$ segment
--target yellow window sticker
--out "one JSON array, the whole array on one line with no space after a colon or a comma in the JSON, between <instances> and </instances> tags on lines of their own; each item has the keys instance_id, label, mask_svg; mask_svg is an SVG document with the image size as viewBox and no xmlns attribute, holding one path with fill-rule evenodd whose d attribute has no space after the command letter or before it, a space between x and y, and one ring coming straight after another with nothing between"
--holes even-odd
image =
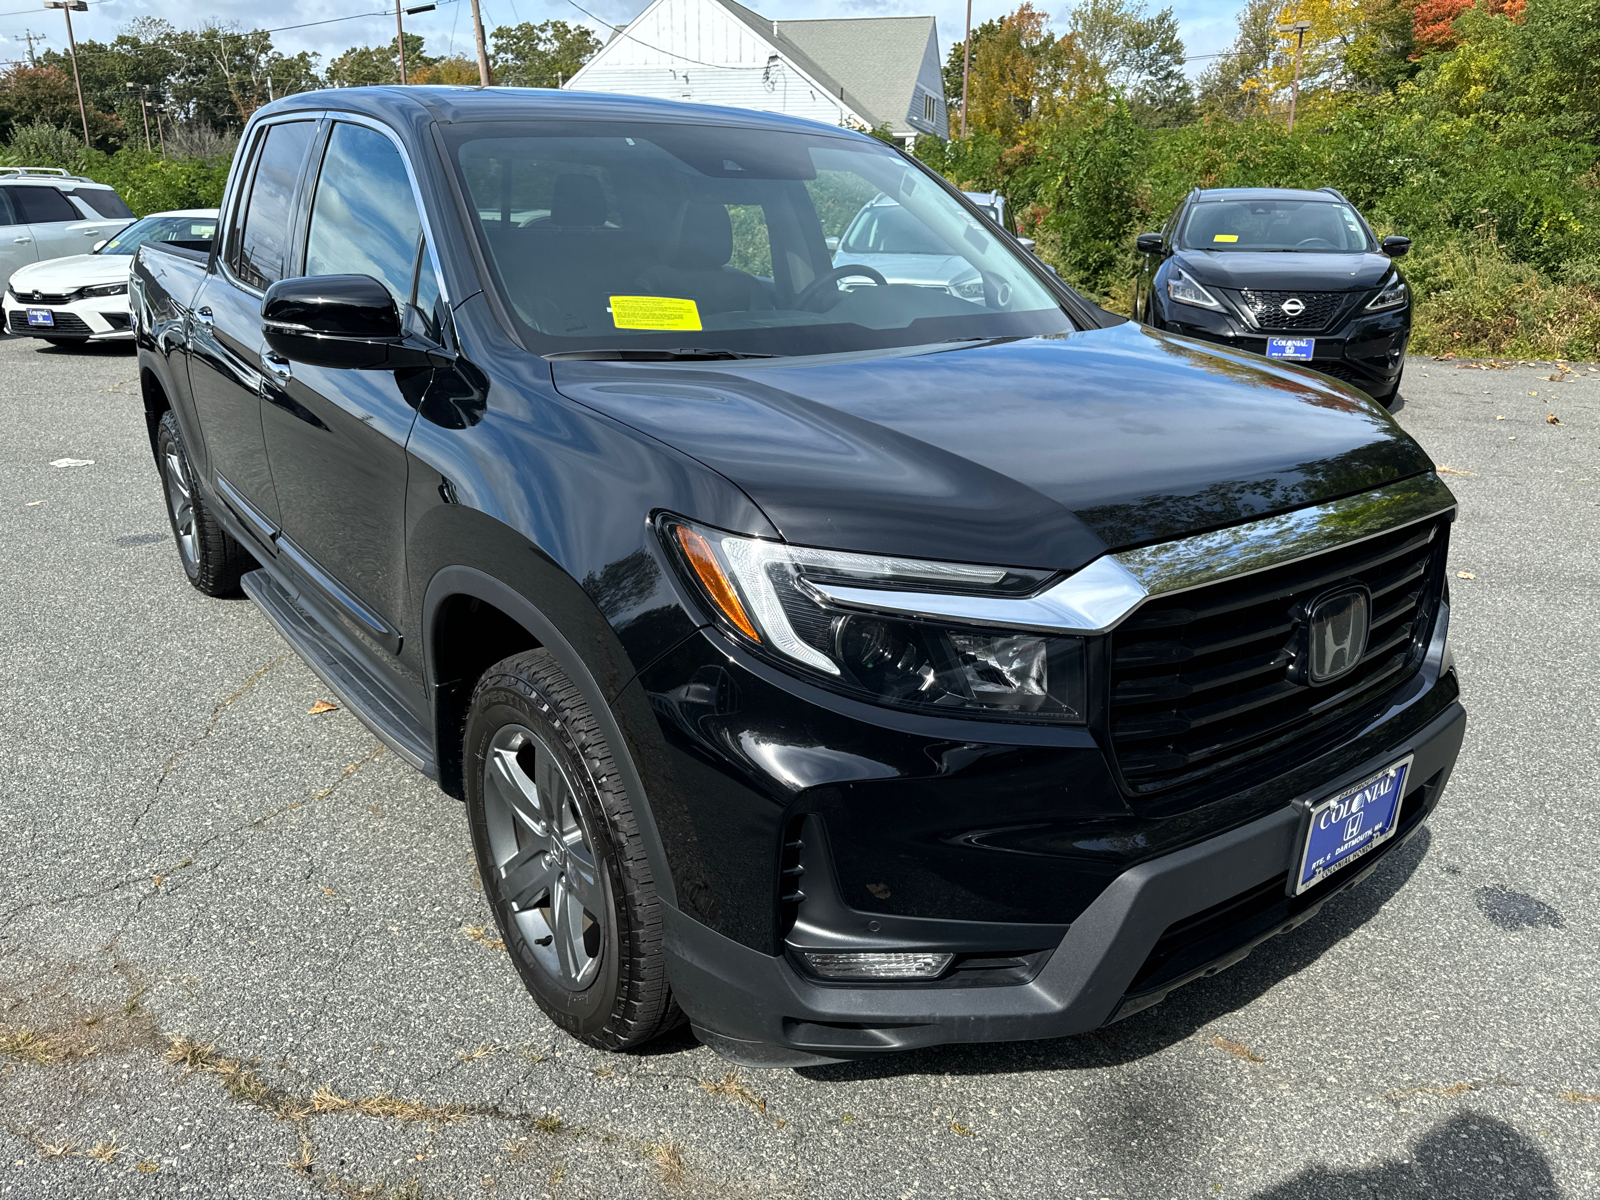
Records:
<instances>
[{"instance_id":1,"label":"yellow window sticker","mask_svg":"<svg viewBox=\"0 0 1600 1200\"><path fill-rule=\"evenodd\" d=\"M1238 235L1230 234L1218 234L1214 236L1214 242L1225 243L1236 243L1238 240Z\"/></svg>"},{"instance_id":2,"label":"yellow window sticker","mask_svg":"<svg viewBox=\"0 0 1600 1200\"><path fill-rule=\"evenodd\" d=\"M698 331L703 328L696 303L692 299L649 296L610 296L610 303L614 326L619 329L674 330Z\"/></svg>"}]
</instances>

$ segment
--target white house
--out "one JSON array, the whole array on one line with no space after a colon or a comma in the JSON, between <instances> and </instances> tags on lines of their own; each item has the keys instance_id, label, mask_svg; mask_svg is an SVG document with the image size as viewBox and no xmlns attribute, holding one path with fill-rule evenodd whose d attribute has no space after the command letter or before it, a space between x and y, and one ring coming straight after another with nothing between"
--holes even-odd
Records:
<instances>
[{"instance_id":1,"label":"white house","mask_svg":"<svg viewBox=\"0 0 1600 1200\"><path fill-rule=\"evenodd\" d=\"M774 112L863 129L886 125L896 138L911 142L920 134L948 137L936 25L933 16L848 18L781 21L767 19L731 0L654 0L631 24L618 28L606 45L563 86L575 90L640 95Z\"/></svg>"}]
</instances>

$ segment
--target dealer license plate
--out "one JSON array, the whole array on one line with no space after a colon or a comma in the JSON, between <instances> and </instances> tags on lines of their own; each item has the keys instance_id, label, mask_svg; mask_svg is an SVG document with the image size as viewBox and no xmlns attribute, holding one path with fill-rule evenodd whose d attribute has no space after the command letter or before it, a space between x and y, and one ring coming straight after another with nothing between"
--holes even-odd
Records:
<instances>
[{"instance_id":1,"label":"dealer license plate","mask_svg":"<svg viewBox=\"0 0 1600 1200\"><path fill-rule=\"evenodd\" d=\"M1310 361L1314 356L1315 338L1268 338L1266 357Z\"/></svg>"},{"instance_id":2,"label":"dealer license plate","mask_svg":"<svg viewBox=\"0 0 1600 1200\"><path fill-rule=\"evenodd\" d=\"M1298 895L1368 854L1394 836L1398 826L1400 807L1413 757L1408 757L1332 797L1310 806L1292 894Z\"/></svg>"},{"instance_id":3,"label":"dealer license plate","mask_svg":"<svg viewBox=\"0 0 1600 1200\"><path fill-rule=\"evenodd\" d=\"M54 327L54 318L52 310L31 308L26 311L29 326Z\"/></svg>"}]
</instances>

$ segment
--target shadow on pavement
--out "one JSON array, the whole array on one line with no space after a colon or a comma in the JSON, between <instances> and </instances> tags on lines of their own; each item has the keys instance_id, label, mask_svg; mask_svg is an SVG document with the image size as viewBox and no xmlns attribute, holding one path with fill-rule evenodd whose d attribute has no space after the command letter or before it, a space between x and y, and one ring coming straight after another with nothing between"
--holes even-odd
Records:
<instances>
[{"instance_id":1,"label":"shadow on pavement","mask_svg":"<svg viewBox=\"0 0 1600 1200\"><path fill-rule=\"evenodd\" d=\"M1464 1112L1423 1135L1409 1155L1368 1167L1341 1169L1319 1165L1308 1167L1284 1183L1255 1195L1251 1200L1355 1200L1362 1197L1379 1197L1383 1200L1505 1200L1512 1197L1532 1200L1560 1195L1547 1158L1533 1141L1500 1119Z\"/></svg>"},{"instance_id":2,"label":"shadow on pavement","mask_svg":"<svg viewBox=\"0 0 1600 1200\"><path fill-rule=\"evenodd\" d=\"M845 1063L796 1069L800 1075L818 1082L839 1082L913 1074L944 1073L975 1075L1043 1070L1097 1069L1136 1061L1186 1039L1208 1023L1255 1000L1283 980L1309 966L1328 950L1367 922L1404 885L1425 857L1432 836L1425 825L1407 844L1396 849L1367 880L1333 900L1310 922L1264 943L1248 957L1222 974L1194 982L1172 993L1166 1001L1114 1025L1072 1037L1030 1042L949 1045Z\"/></svg>"}]
</instances>

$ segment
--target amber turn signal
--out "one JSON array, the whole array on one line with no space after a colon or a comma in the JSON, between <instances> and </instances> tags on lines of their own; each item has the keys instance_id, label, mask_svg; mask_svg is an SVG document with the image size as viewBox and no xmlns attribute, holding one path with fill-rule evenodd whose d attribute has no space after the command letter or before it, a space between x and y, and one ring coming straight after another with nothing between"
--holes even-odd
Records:
<instances>
[{"instance_id":1,"label":"amber turn signal","mask_svg":"<svg viewBox=\"0 0 1600 1200\"><path fill-rule=\"evenodd\" d=\"M756 628L745 611L730 580L726 576L709 543L700 533L680 524L675 530L676 536L690 565L713 601L728 620L754 641L761 640Z\"/></svg>"}]
</instances>

